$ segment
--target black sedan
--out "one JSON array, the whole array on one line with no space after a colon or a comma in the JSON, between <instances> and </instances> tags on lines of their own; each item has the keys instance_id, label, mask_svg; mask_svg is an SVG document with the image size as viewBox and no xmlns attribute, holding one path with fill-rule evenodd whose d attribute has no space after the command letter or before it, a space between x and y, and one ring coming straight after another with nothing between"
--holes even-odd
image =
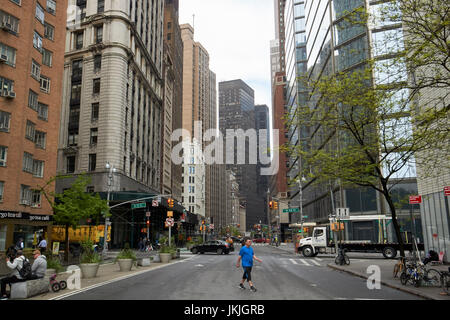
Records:
<instances>
[{"instance_id":1,"label":"black sedan","mask_svg":"<svg viewBox=\"0 0 450 320\"><path fill-rule=\"evenodd\" d=\"M227 254L230 252L230 248L229 244L224 242L220 240L216 240L212 241L208 241L202 244L193 246L190 251L194 254L200 253L203 254L206 252L214 252L218 254L219 255L223 254Z\"/></svg>"}]
</instances>

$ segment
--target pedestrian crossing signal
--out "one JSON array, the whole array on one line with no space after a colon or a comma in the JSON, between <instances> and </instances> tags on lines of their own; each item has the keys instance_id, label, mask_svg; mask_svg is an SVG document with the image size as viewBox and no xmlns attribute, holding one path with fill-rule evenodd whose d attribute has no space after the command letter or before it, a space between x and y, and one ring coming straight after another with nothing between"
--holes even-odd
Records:
<instances>
[{"instance_id":1,"label":"pedestrian crossing signal","mask_svg":"<svg viewBox=\"0 0 450 320\"><path fill-rule=\"evenodd\" d=\"M269 208L272 209L273 209L273 201L270 201L269 204Z\"/></svg>"}]
</instances>

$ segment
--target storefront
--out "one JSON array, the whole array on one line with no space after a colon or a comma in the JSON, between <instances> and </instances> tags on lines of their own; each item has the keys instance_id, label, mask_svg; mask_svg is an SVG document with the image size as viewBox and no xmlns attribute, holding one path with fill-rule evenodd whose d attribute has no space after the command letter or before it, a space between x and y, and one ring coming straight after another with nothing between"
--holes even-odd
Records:
<instances>
[{"instance_id":1,"label":"storefront","mask_svg":"<svg viewBox=\"0 0 450 320\"><path fill-rule=\"evenodd\" d=\"M51 232L51 228L47 228L52 224L52 215L34 215L24 212L8 211L0 210L0 251L5 251L8 247L16 244L20 237L24 239L24 248L31 248L38 243L36 243L40 235L48 239L49 235L48 232Z\"/></svg>"}]
</instances>

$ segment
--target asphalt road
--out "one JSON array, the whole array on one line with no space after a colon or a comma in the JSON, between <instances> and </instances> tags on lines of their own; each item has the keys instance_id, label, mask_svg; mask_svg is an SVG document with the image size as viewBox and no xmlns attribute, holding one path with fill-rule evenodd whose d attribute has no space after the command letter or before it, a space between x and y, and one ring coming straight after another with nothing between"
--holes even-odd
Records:
<instances>
[{"instance_id":1,"label":"asphalt road","mask_svg":"<svg viewBox=\"0 0 450 320\"><path fill-rule=\"evenodd\" d=\"M240 300L401 300L421 299L415 296L384 286L380 289L368 290L366 280L333 270L327 267L328 263L334 261L334 257L306 258L268 246L255 246L255 255L262 259L262 263L255 262L252 273L253 282L258 291L251 293L246 282L247 289L243 290L238 287L243 271L235 266L240 246L234 252L228 255L205 254L188 257L179 263L157 269L123 280L92 289L66 298L73 300Z\"/></svg>"}]
</instances>

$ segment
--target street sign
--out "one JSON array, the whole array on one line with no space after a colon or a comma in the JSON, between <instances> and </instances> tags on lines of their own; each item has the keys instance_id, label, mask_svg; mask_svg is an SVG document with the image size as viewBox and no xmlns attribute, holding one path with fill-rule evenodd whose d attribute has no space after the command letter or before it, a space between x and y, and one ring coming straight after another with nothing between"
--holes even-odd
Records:
<instances>
[{"instance_id":1,"label":"street sign","mask_svg":"<svg viewBox=\"0 0 450 320\"><path fill-rule=\"evenodd\" d=\"M167 217L173 217L173 211L167 211Z\"/></svg>"},{"instance_id":2,"label":"street sign","mask_svg":"<svg viewBox=\"0 0 450 320\"><path fill-rule=\"evenodd\" d=\"M142 208L146 208L146 203L144 202L142 203L136 203L131 205L131 208L134 209Z\"/></svg>"},{"instance_id":3,"label":"street sign","mask_svg":"<svg viewBox=\"0 0 450 320\"><path fill-rule=\"evenodd\" d=\"M170 227L174 226L174 219L172 218L167 218L166 221L166 225Z\"/></svg>"},{"instance_id":4,"label":"street sign","mask_svg":"<svg viewBox=\"0 0 450 320\"><path fill-rule=\"evenodd\" d=\"M445 196L450 196L450 186L446 186L445 188L444 186L444 192Z\"/></svg>"},{"instance_id":5,"label":"street sign","mask_svg":"<svg viewBox=\"0 0 450 320\"><path fill-rule=\"evenodd\" d=\"M283 209L283 213L295 213L300 211L299 208L291 208L287 209Z\"/></svg>"},{"instance_id":6,"label":"street sign","mask_svg":"<svg viewBox=\"0 0 450 320\"><path fill-rule=\"evenodd\" d=\"M151 216L150 212L147 211L146 213L146 217L150 217Z\"/></svg>"},{"instance_id":7,"label":"street sign","mask_svg":"<svg viewBox=\"0 0 450 320\"><path fill-rule=\"evenodd\" d=\"M153 200L152 202L152 206L154 207L158 207L159 206L159 202L157 200Z\"/></svg>"},{"instance_id":8,"label":"street sign","mask_svg":"<svg viewBox=\"0 0 450 320\"><path fill-rule=\"evenodd\" d=\"M420 195L416 196L410 196L409 199L409 203L412 204L418 204L422 203L422 199Z\"/></svg>"},{"instance_id":9,"label":"street sign","mask_svg":"<svg viewBox=\"0 0 450 320\"><path fill-rule=\"evenodd\" d=\"M210 224L209 227L212 231L214 228L214 224Z\"/></svg>"},{"instance_id":10,"label":"street sign","mask_svg":"<svg viewBox=\"0 0 450 320\"><path fill-rule=\"evenodd\" d=\"M349 216L349 208L336 208L336 215L339 217L345 216Z\"/></svg>"}]
</instances>

